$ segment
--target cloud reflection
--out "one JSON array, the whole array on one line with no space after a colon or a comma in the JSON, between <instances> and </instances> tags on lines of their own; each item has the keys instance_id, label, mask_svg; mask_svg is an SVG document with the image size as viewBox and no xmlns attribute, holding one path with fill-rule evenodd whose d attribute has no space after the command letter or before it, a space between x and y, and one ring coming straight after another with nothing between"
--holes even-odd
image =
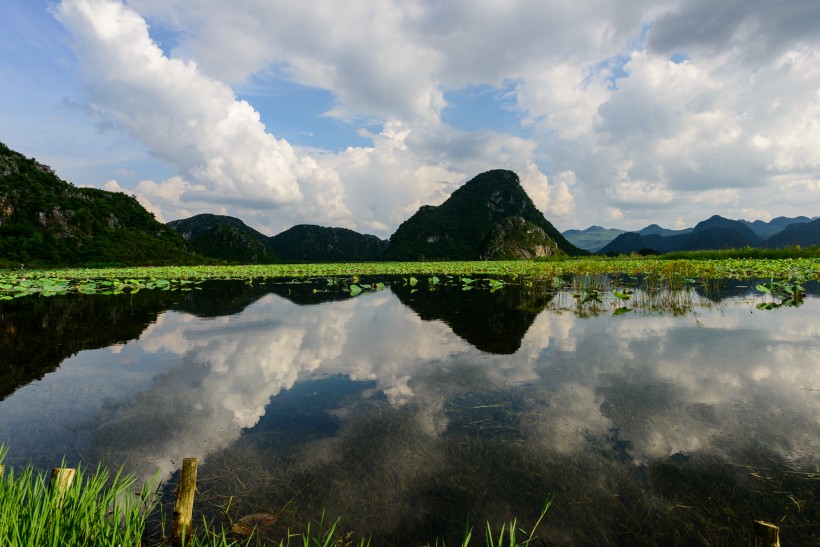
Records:
<instances>
[{"instance_id":1,"label":"cloud reflection","mask_svg":"<svg viewBox=\"0 0 820 547\"><path fill-rule=\"evenodd\" d=\"M582 454L600 446L617 447L622 458L639 465L676 455L706 454L725 455L762 443L784 457L798 461L816 459L820 426L820 348L811 317L816 317L817 299L809 299L803 308L776 311L777 327L771 327L772 316L729 304L682 317L634 314L617 318L601 317L582 319L570 313L541 312L527 331L514 355L488 355L471 346L440 321L424 321L387 291L315 306L300 306L270 293L234 315L204 319L180 312L166 312L135 342L116 346L107 354L130 364L138 378L130 390L118 376L100 376L98 388L103 402L71 420L58 415L45 429L70 428L93 448L88 456L126 465L147 477L159 469L166 475L174 471L185 456L207 457L234 445L244 432L258 426L272 399L300 381L336 377L371 381L389 408L408 407L420 444L453 432L455 406L478 393L514 407L515 421L500 425L515 427L515 438L525 441L529 449L563 456ZM351 398L325 410L344 423L359 423L380 404L377 399ZM335 458L330 438L313 441L314 457ZM24 413L7 413L6 432L22 428ZM23 389L3 403L11 405L26 396ZM66 368L43 380L57 383ZM392 465L402 466L399 456Z\"/></svg>"}]
</instances>

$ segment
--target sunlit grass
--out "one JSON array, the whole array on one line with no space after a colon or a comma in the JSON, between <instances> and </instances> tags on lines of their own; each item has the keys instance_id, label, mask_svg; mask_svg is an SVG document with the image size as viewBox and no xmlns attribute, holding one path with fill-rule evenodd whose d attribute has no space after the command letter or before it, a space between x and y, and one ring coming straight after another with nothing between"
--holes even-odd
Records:
<instances>
[{"instance_id":1,"label":"sunlit grass","mask_svg":"<svg viewBox=\"0 0 820 547\"><path fill-rule=\"evenodd\" d=\"M0 481L0 544L10 547L84 545L139 545L145 529L145 518L154 505L150 485L145 485L136 495L133 491L135 478L117 473L112 477L106 469L99 467L89 477L82 468L77 470L73 483L65 490L47 487L47 475L28 466L17 476L13 469L7 469ZM0 445L0 463L6 450Z\"/></svg>"},{"instance_id":2,"label":"sunlit grass","mask_svg":"<svg viewBox=\"0 0 820 547\"><path fill-rule=\"evenodd\" d=\"M158 492L152 484L145 484L135 492L136 480L133 475L123 475L121 470L112 476L108 470L99 465L91 476L80 467L70 487L64 490L49 486L47 474L28 465L19 475L9 468L0 478L0 544L5 547L58 546L163 546L172 544L163 527L158 537L146 538L146 522L161 511ZM238 547L255 545L277 545L281 547L365 547L371 544L368 538L355 539L353 534L339 530L340 519L327 523L324 516L317 522L307 522L303 532L289 532L281 539L265 538L261 532L253 527L241 529L241 533L233 533L237 528L204 521L189 532L183 544L192 547ZM529 532L519 527L515 519L495 530L487 522L483 545L495 547L524 547L535 540L537 529L554 500L550 496L535 524ZM461 543L462 547L481 544L469 526ZM0 444L0 465L8 450ZM445 545L437 540L429 545Z\"/></svg>"}]
</instances>

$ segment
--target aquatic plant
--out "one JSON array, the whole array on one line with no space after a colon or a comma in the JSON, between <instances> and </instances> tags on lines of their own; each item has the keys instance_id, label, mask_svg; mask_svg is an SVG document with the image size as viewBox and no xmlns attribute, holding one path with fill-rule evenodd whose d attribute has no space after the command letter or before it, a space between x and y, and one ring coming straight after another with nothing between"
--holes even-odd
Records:
<instances>
[{"instance_id":1,"label":"aquatic plant","mask_svg":"<svg viewBox=\"0 0 820 547\"><path fill-rule=\"evenodd\" d=\"M763 309L770 310L785 306L788 307L798 307L803 304L806 293L803 285L806 281L805 276L801 275L793 278L777 281L773 279L768 282L756 285L757 290L767 295L771 295L775 299L780 299L780 302L772 301L757 304L757 309Z\"/></svg>"},{"instance_id":2,"label":"aquatic plant","mask_svg":"<svg viewBox=\"0 0 820 547\"><path fill-rule=\"evenodd\" d=\"M3 545L11 547L85 545L139 545L144 532L146 515L157 505L151 484L144 484L138 493L134 493L135 478L118 472L112 477L107 469L100 466L89 477L82 468L77 469L74 480L67 489L48 487L45 474L36 472L30 465L17 475L10 468L0 480L0 537ZM0 463L6 451L0 446Z\"/></svg>"},{"instance_id":3,"label":"aquatic plant","mask_svg":"<svg viewBox=\"0 0 820 547\"><path fill-rule=\"evenodd\" d=\"M491 290L496 287L490 281L512 276L537 276L549 280L569 276L640 275L672 285L684 285L687 279L702 278L726 278L730 279L757 278L787 279L801 275L807 280L820 280L820 258L747 259L726 259L671 260L654 257L633 257L618 259L596 257L543 261L536 260L461 262L379 262L332 264L288 264L233 266L187 266L165 267L38 270L16 269L0 271L0 301L32 295L51 296L73 293L110 295L148 290L193 291L201 281L215 279L239 279L251 282L279 278L317 278L377 275L394 275L417 280L422 276L441 278L448 275L458 276L468 285L467 279L478 277L488 280L487 285Z\"/></svg>"}]
</instances>

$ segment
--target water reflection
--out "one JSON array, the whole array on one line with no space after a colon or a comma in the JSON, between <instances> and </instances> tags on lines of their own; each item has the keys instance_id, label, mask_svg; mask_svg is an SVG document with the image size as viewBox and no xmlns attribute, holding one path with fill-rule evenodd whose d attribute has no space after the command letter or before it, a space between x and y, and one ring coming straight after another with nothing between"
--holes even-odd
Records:
<instances>
[{"instance_id":1,"label":"water reflection","mask_svg":"<svg viewBox=\"0 0 820 547\"><path fill-rule=\"evenodd\" d=\"M255 287L234 282L138 308L139 335L109 320L111 347L82 352L0 402L0 436L9 446L11 464L33 458L47 468L63 453L75 460L103 460L149 477L157 468L170 477L183 457L195 455L205 460L200 476L203 510L233 499L235 512L276 512L282 527L295 527L325 510L356 531L369 531L383 544L418 543L439 536L457 541L467 520L533 519L549 493L558 494L541 534L556 544L619 543L633 544L743 542L752 517L780 522L791 537L811 540L816 534L816 482L820 436L820 328L816 321L819 299L809 297L802 308L758 312L745 291L714 306L690 293L693 305L683 317L648 311L619 316L571 313L577 305L570 295L516 289L463 295L460 287L413 292L400 285L352 298L339 287L278 283Z\"/></svg>"}]
</instances>

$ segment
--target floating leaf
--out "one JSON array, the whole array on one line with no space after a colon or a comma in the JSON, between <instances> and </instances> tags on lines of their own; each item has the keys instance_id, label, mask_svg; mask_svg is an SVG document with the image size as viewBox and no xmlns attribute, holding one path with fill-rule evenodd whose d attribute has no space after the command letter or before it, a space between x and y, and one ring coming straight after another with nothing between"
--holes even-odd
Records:
<instances>
[{"instance_id":1,"label":"floating leaf","mask_svg":"<svg viewBox=\"0 0 820 547\"><path fill-rule=\"evenodd\" d=\"M617 298L621 300L626 300L630 298L633 292L629 291L622 292L615 290L614 289L613 294L613 295Z\"/></svg>"},{"instance_id":2,"label":"floating leaf","mask_svg":"<svg viewBox=\"0 0 820 547\"><path fill-rule=\"evenodd\" d=\"M351 296L356 296L362 292L362 288L359 285L353 284L351 285L350 286L350 292Z\"/></svg>"},{"instance_id":3,"label":"floating leaf","mask_svg":"<svg viewBox=\"0 0 820 547\"><path fill-rule=\"evenodd\" d=\"M276 523L277 517L268 513L257 513L244 516L232 525L231 530L235 534L243 536L250 536L256 531L265 532Z\"/></svg>"}]
</instances>

